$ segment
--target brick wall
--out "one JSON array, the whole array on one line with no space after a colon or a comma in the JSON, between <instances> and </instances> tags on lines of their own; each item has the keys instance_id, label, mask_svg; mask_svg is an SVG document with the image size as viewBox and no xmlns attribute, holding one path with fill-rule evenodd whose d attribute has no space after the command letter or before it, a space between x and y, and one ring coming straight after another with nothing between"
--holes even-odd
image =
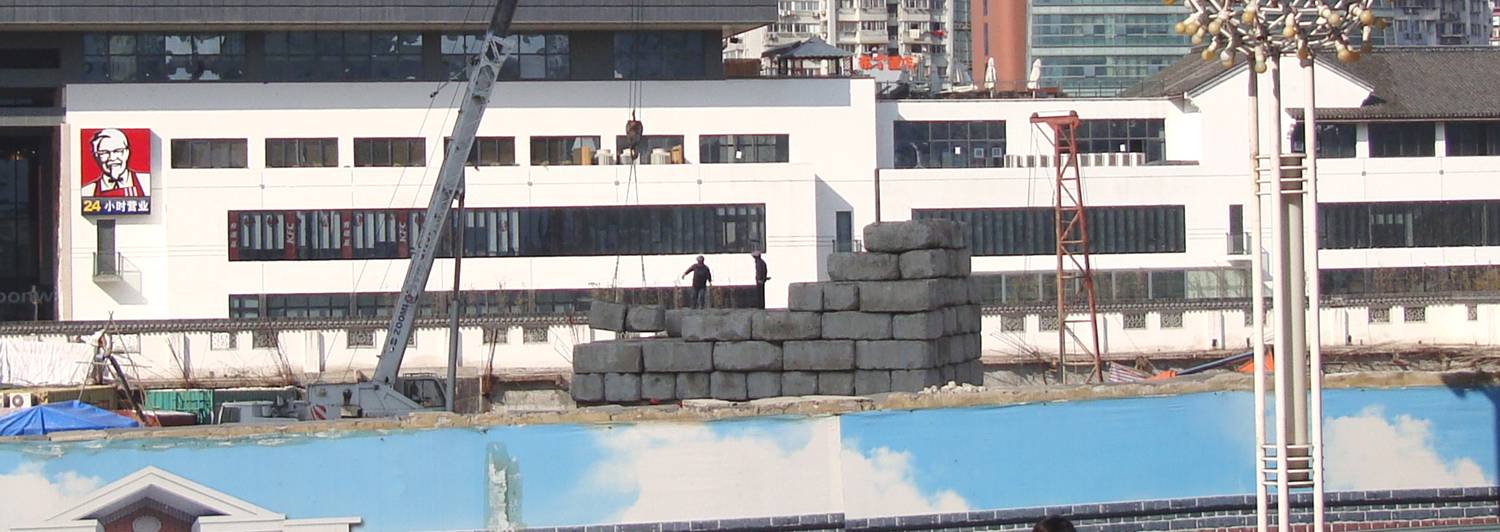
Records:
<instances>
[{"instance_id":1,"label":"brick wall","mask_svg":"<svg viewBox=\"0 0 1500 532\"><path fill-rule=\"evenodd\" d=\"M852 530L875 531L924 530L966 530L1029 531L1038 520L1049 515L1063 515L1072 520L1080 532L1129 532L1175 530L1226 532L1250 532L1255 530L1255 496L1243 495L1010 509L892 517L847 519L841 514L829 514L724 520L532 529L528 530L595 532L702 530ZM1327 494L1325 517L1330 531L1381 530L1423 527L1500 525L1500 487L1333 492ZM1309 494L1293 494L1293 530L1300 532L1312 531Z\"/></svg>"}]
</instances>

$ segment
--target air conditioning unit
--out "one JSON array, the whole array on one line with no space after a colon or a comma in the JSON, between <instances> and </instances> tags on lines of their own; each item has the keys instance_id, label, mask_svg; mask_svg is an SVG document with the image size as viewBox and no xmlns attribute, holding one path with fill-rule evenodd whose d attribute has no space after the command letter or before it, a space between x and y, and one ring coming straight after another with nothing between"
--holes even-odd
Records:
<instances>
[{"instance_id":1,"label":"air conditioning unit","mask_svg":"<svg viewBox=\"0 0 1500 532\"><path fill-rule=\"evenodd\" d=\"M909 40L921 40L923 32L919 29L908 29L909 35Z\"/></svg>"},{"instance_id":2,"label":"air conditioning unit","mask_svg":"<svg viewBox=\"0 0 1500 532\"><path fill-rule=\"evenodd\" d=\"M7 408L28 408L34 406L34 397L32 393L28 392L13 392L0 395L0 407Z\"/></svg>"},{"instance_id":3,"label":"air conditioning unit","mask_svg":"<svg viewBox=\"0 0 1500 532\"><path fill-rule=\"evenodd\" d=\"M1146 162L1146 154L1137 152L1135 153L1129 153L1125 154L1127 157L1125 166L1143 166Z\"/></svg>"}]
</instances>

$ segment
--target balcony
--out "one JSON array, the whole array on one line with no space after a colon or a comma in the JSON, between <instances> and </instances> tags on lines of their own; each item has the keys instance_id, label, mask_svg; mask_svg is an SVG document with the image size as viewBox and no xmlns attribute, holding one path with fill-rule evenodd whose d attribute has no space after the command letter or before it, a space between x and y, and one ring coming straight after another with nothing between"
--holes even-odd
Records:
<instances>
[{"instance_id":1,"label":"balcony","mask_svg":"<svg viewBox=\"0 0 1500 532\"><path fill-rule=\"evenodd\" d=\"M1226 254L1235 257L1248 255L1248 251L1250 247L1250 234L1247 232L1242 232L1236 233L1232 232L1226 234Z\"/></svg>"},{"instance_id":2,"label":"balcony","mask_svg":"<svg viewBox=\"0 0 1500 532\"><path fill-rule=\"evenodd\" d=\"M93 278L96 283L103 284L125 284L138 285L141 271L123 255L117 252L94 252L93 257Z\"/></svg>"}]
</instances>

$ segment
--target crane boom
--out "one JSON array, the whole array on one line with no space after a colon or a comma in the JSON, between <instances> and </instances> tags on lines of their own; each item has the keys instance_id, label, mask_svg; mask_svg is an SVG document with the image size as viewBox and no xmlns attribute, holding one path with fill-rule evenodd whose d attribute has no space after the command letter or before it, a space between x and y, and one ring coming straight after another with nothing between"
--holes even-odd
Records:
<instances>
[{"instance_id":1,"label":"crane boom","mask_svg":"<svg viewBox=\"0 0 1500 532\"><path fill-rule=\"evenodd\" d=\"M517 5L517 0L498 0L474 67L470 74L465 96L460 106L448 149L414 246L400 296L395 303L385 341L374 376L374 382L387 386L393 386L400 370L420 299L429 278L442 232L447 228L446 220L456 198L463 188L465 165L483 115L490 100L503 58L500 40L507 34Z\"/></svg>"}]
</instances>

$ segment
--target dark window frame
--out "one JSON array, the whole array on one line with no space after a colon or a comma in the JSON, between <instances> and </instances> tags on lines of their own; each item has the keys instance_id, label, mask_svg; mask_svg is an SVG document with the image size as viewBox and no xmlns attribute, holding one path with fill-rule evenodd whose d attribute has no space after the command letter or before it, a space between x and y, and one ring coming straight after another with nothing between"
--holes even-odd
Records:
<instances>
[{"instance_id":1,"label":"dark window frame","mask_svg":"<svg viewBox=\"0 0 1500 532\"><path fill-rule=\"evenodd\" d=\"M1007 151L1005 120L969 121L909 121L899 120L893 123L893 157L895 168L987 168L1004 167Z\"/></svg>"},{"instance_id":2,"label":"dark window frame","mask_svg":"<svg viewBox=\"0 0 1500 532\"><path fill-rule=\"evenodd\" d=\"M1370 158L1425 157L1433 157L1436 151L1436 122L1422 121L1420 122L1375 122L1367 124Z\"/></svg>"},{"instance_id":3,"label":"dark window frame","mask_svg":"<svg viewBox=\"0 0 1500 532\"><path fill-rule=\"evenodd\" d=\"M593 165L602 146L600 135L565 135L563 136L533 136L529 138L531 166L570 166ZM592 150L586 155L579 151L586 148Z\"/></svg>"},{"instance_id":4,"label":"dark window frame","mask_svg":"<svg viewBox=\"0 0 1500 532\"><path fill-rule=\"evenodd\" d=\"M354 139L354 167L426 167L426 137L359 137Z\"/></svg>"},{"instance_id":5,"label":"dark window frame","mask_svg":"<svg viewBox=\"0 0 1500 532\"><path fill-rule=\"evenodd\" d=\"M82 74L85 82L165 82L188 81L232 81L245 79L247 60L245 32L98 32L82 34L83 63Z\"/></svg>"},{"instance_id":6,"label":"dark window frame","mask_svg":"<svg viewBox=\"0 0 1500 532\"><path fill-rule=\"evenodd\" d=\"M790 134L707 134L699 136L699 164L722 164L785 163L790 162Z\"/></svg>"},{"instance_id":7,"label":"dark window frame","mask_svg":"<svg viewBox=\"0 0 1500 532\"><path fill-rule=\"evenodd\" d=\"M488 167L501 166L516 166L516 155L515 136L482 136L475 138L466 162L466 166ZM444 137L443 155L445 159L451 148L452 137Z\"/></svg>"},{"instance_id":8,"label":"dark window frame","mask_svg":"<svg viewBox=\"0 0 1500 532\"><path fill-rule=\"evenodd\" d=\"M394 81L423 79L423 33L418 31L396 31L332 30L328 31L272 31L263 33L264 45L265 79L272 81Z\"/></svg>"},{"instance_id":9,"label":"dark window frame","mask_svg":"<svg viewBox=\"0 0 1500 532\"><path fill-rule=\"evenodd\" d=\"M265 167L270 168L324 168L337 167L339 163L339 147L337 138L266 138L265 143Z\"/></svg>"},{"instance_id":10,"label":"dark window frame","mask_svg":"<svg viewBox=\"0 0 1500 532\"><path fill-rule=\"evenodd\" d=\"M663 148L670 158L668 164L688 164L685 140L685 135L643 135L641 139L642 153L637 159L638 164L651 164L651 156L655 148ZM616 135L615 140L615 152L622 157L621 162L625 164L629 160L624 158L628 138L623 135ZM676 147L681 154L681 162L671 162L673 154L672 147Z\"/></svg>"},{"instance_id":11,"label":"dark window frame","mask_svg":"<svg viewBox=\"0 0 1500 532\"><path fill-rule=\"evenodd\" d=\"M241 169L248 168L248 140L243 138L188 138L188 139L171 139L171 149L170 166L174 169Z\"/></svg>"}]
</instances>

